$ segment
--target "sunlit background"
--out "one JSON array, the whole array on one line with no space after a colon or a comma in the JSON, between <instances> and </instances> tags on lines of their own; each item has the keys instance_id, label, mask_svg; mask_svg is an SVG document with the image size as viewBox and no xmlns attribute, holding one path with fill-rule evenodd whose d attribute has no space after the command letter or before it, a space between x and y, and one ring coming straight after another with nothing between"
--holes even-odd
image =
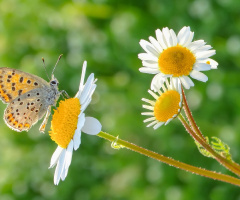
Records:
<instances>
[{"instance_id":1,"label":"sunlit background","mask_svg":"<svg viewBox=\"0 0 240 200\"><path fill-rule=\"evenodd\" d=\"M231 147L231 152L235 161L240 163L240 75L239 71L240 61L240 19L239 14L240 0L217 0L213 1L203 0L161 0L121 0L94 0L90 1L84 0L69 1L65 0L0 0L0 66L15 68L40 76L47 80L41 57L45 58L48 76L50 75L59 55L64 54L54 73L60 82L59 89L67 91L70 96L74 96L77 91L81 73L82 64L84 60L88 61L87 75L93 72L98 79L97 86L92 103L87 109L86 114L98 118L103 126L103 130L121 138L162 154L192 165L233 175L212 159L204 157L199 153L192 139L186 132L177 119L173 120L170 124L155 131L151 128L146 128L142 121L146 118L139 113L143 112L141 97L152 98L147 92L153 75L139 73L141 63L136 54L143 52L139 44L140 39L148 40L148 36L154 36L157 28L169 27L177 32L184 26L190 26L195 35L194 40L203 39L215 49L217 53L213 58L219 63L218 69L209 71L205 73L209 78L208 82L204 83L194 80L195 86L185 93L198 125L205 135L219 137ZM81 147L73 154L73 158L67 178L56 187L53 183L54 169L48 169L51 156L57 146L49 137L47 133L42 134L38 131L41 121L28 132L17 133L11 130L0 119L0 200L26 199L41 200L62 200L66 199L77 200L173 200L240 200L240 189L235 186L205 178L174 168L125 149L118 150L112 149L109 142L98 137L83 134ZM3 115L6 105L0 103L1 115Z\"/></svg>"}]
</instances>

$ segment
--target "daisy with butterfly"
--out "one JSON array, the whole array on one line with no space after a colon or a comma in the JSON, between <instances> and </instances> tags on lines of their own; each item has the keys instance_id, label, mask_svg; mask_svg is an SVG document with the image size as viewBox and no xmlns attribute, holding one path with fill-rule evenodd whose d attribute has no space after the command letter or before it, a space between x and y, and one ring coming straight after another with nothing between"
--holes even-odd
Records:
<instances>
[{"instance_id":1,"label":"daisy with butterfly","mask_svg":"<svg viewBox=\"0 0 240 200\"><path fill-rule=\"evenodd\" d=\"M8 68L0 68L0 97L3 102L8 104L8 105L4 113L4 122L12 129L19 132L23 131L27 131L39 120L47 113L40 128L40 132L44 132L48 118L51 113L51 106L55 106L59 97L64 91L58 91L58 81L52 74L52 78L49 83L39 77L19 70ZM60 101L58 109L54 111L51 124L51 130L49 133L51 138L58 146L51 159L50 169L56 165L54 178L54 182L57 186L61 178L62 181L66 178L71 161L73 149L77 150L81 143L81 131L91 135L97 135L101 130L101 125L99 121L92 117L85 117L84 111L90 103L96 86L93 72L89 77L84 85L84 82L87 64L85 60L82 69L82 73L78 92L77 93L74 98L70 98ZM61 54L53 70L53 72L55 68L62 55Z\"/></svg>"},{"instance_id":2,"label":"daisy with butterfly","mask_svg":"<svg viewBox=\"0 0 240 200\"><path fill-rule=\"evenodd\" d=\"M55 142L58 146L52 156L49 169L56 166L54 177L54 184L58 185L60 179L64 181L67 175L69 167L71 163L73 150L77 150L81 143L81 132L91 135L97 135L101 130L102 126L98 120L92 117L85 117L85 111L92 99L92 96L96 88L96 80L93 73L88 77L86 83L84 84L87 63L86 60L83 64L81 78L79 86L79 90L75 96L75 97L60 101L59 106L54 112L51 123L51 131L49 131L51 139Z\"/></svg>"}]
</instances>

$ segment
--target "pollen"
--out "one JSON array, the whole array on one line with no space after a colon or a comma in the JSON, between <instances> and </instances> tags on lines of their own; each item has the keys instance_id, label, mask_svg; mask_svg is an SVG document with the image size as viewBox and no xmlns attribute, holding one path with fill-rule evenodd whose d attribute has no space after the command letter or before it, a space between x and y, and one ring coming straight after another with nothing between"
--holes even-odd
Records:
<instances>
[{"instance_id":1,"label":"pollen","mask_svg":"<svg viewBox=\"0 0 240 200\"><path fill-rule=\"evenodd\" d=\"M193 68L193 66L196 61L196 59L193 53L188 49L187 48L180 45L179 45L172 47L168 48L162 52L158 60L159 68L162 73L167 74L173 75L173 77L177 77L185 75L185 76L189 75Z\"/></svg>"},{"instance_id":2,"label":"pollen","mask_svg":"<svg viewBox=\"0 0 240 200\"><path fill-rule=\"evenodd\" d=\"M165 122L166 122L173 117L173 116L178 114L179 112L180 107L179 104L181 100L180 95L177 91L173 90L169 90L161 95L157 100L154 107L154 115L158 121Z\"/></svg>"},{"instance_id":3,"label":"pollen","mask_svg":"<svg viewBox=\"0 0 240 200\"><path fill-rule=\"evenodd\" d=\"M64 148L68 148L67 147L74 135L75 131L77 129L78 117L79 113L80 115L80 109L81 107L80 102L78 98L72 98L61 101L60 100L59 107L54 112L51 123L51 131L49 131L50 136L53 141L57 143L60 147Z\"/></svg>"}]
</instances>

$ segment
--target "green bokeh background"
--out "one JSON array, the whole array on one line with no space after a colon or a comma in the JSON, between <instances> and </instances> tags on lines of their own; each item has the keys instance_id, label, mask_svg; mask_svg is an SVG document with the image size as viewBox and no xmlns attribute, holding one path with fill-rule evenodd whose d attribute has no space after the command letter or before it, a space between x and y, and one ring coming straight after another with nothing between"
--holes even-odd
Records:
<instances>
[{"instance_id":1,"label":"green bokeh background","mask_svg":"<svg viewBox=\"0 0 240 200\"><path fill-rule=\"evenodd\" d=\"M205 135L219 137L231 147L231 152L235 161L240 163L240 138L239 134L240 128L240 77L239 69L240 63L240 0L218 0L214 1L202 0L151 0L147 1L141 0L95 0L91 1L83 0L68 1L64 0L0 0L0 66L15 68L40 76L47 80L41 59L45 58L48 74L50 74L59 55L64 54L55 71L55 75L60 83L59 88L67 91L70 96L74 96L77 91L81 73L82 64L84 60L88 61L87 75L93 72L98 79L97 86L92 103L86 111L86 115L93 116L100 120L103 126L103 130L144 147L184 162L200 167L232 175L214 160L202 156L198 151L193 141L186 132L177 119L155 131L150 128L146 128L142 121L146 118L139 113L143 112L141 97L152 98L147 92L153 75L139 73L141 62L137 57L137 53L143 52L139 44L139 40L154 36L157 28L169 27L177 32L184 26L190 26L195 33L194 40L203 39L215 49L217 53L213 58L219 63L218 69L209 71L205 73L209 78L208 82L204 83L194 80L195 87L185 92L197 123ZM109 142L97 137L83 134L81 147L74 154L67 178L56 187L53 183L54 169L48 169L50 159L57 145L50 140L48 134L44 135L38 132L40 122L32 128L29 132L17 133L9 129L1 119L0 125L0 200L7 200L23 199L44 200L66 199L80 200L160 200L240 200L240 189L235 186L205 178L174 168L125 149L117 150L112 149ZM3 115L6 104L0 103L0 108Z\"/></svg>"}]
</instances>

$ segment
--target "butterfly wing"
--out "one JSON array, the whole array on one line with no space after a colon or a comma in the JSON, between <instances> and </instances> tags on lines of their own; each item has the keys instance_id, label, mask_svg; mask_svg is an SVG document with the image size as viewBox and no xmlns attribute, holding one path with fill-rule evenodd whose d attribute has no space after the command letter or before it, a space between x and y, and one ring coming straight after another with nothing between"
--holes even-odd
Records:
<instances>
[{"instance_id":1,"label":"butterfly wing","mask_svg":"<svg viewBox=\"0 0 240 200\"><path fill-rule=\"evenodd\" d=\"M49 83L43 79L37 76L21 71L16 69L6 68L0 68L0 98L4 103L8 103L12 101L17 98L17 97L26 93L31 90L35 89L36 88L41 88L49 85Z\"/></svg>"},{"instance_id":2,"label":"butterfly wing","mask_svg":"<svg viewBox=\"0 0 240 200\"><path fill-rule=\"evenodd\" d=\"M45 95L43 95L44 91L47 93L49 89L49 85L48 87L38 88L34 89L29 92L25 93L11 101L5 110L4 116L4 120L7 125L12 129L19 132L24 131L28 131L31 127L33 125L39 120L43 117L47 110L49 105L49 103Z\"/></svg>"}]
</instances>

